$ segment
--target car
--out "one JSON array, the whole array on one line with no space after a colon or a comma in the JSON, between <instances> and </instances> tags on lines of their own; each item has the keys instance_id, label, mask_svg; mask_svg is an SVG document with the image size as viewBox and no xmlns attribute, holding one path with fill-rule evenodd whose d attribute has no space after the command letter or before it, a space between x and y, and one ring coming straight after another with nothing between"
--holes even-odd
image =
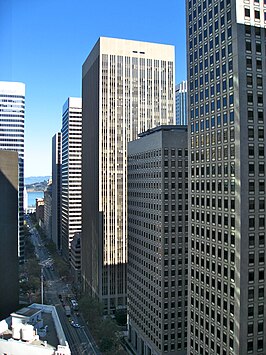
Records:
<instances>
[{"instance_id":1,"label":"car","mask_svg":"<svg viewBox=\"0 0 266 355\"><path fill-rule=\"evenodd\" d=\"M80 328L80 326L77 322L76 324L72 319L71 324L74 328Z\"/></svg>"}]
</instances>

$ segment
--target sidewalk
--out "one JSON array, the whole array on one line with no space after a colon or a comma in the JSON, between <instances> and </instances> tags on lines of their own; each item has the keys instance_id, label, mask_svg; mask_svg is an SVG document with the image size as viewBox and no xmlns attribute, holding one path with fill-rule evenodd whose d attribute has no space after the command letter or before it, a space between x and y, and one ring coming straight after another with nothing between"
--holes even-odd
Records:
<instances>
[{"instance_id":1,"label":"sidewalk","mask_svg":"<svg viewBox=\"0 0 266 355\"><path fill-rule=\"evenodd\" d=\"M122 345L127 352L128 354L133 355L137 355L137 354L132 346L130 342L129 343L126 337L124 337L121 342L122 344Z\"/></svg>"}]
</instances>

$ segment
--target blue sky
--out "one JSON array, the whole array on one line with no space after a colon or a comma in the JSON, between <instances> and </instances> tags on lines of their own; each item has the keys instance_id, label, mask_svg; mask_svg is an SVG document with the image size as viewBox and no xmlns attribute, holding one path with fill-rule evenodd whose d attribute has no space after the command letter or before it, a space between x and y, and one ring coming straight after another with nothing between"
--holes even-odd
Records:
<instances>
[{"instance_id":1,"label":"blue sky","mask_svg":"<svg viewBox=\"0 0 266 355\"><path fill-rule=\"evenodd\" d=\"M132 1L118 0L109 1L105 0L0 0L0 80L7 81L23 81L26 85L25 157L25 176L51 175L51 138L61 127L61 119L62 107L68 96L81 97L81 66L95 43L100 36L114 37L176 45L176 84L186 78L185 27L185 0L136 0Z\"/></svg>"}]
</instances>

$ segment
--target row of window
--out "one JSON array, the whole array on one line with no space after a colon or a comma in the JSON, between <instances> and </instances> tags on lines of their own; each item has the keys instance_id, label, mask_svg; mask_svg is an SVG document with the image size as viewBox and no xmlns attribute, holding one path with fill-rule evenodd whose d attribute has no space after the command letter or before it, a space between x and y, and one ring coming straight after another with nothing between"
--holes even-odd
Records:
<instances>
[{"instance_id":1,"label":"row of window","mask_svg":"<svg viewBox=\"0 0 266 355\"><path fill-rule=\"evenodd\" d=\"M214 14L217 19L214 18L213 15L212 9L210 8L209 13L205 12L202 16L198 14L197 15L195 9L193 12L193 18L191 12L189 12L189 28L188 32L190 37L192 36L193 32L196 33L194 32L200 31L210 23L209 27L213 25L212 24L213 20L215 24L215 30L219 30L218 29L223 27L225 23L228 24L231 22L231 10L229 9L226 13L226 21L225 19L225 15L221 14L220 19L220 23L221 25L219 27L219 20L217 14Z\"/></svg>"},{"instance_id":2,"label":"row of window","mask_svg":"<svg viewBox=\"0 0 266 355\"><path fill-rule=\"evenodd\" d=\"M234 122L234 111L230 111L229 113L225 111L222 115L219 113L215 116L211 116L211 118L207 117L203 120L196 120L195 122L191 122L190 128L191 130L191 134L207 131L213 129L217 128L215 127L227 126L228 123L233 124ZM191 110L191 119L193 119L193 110ZM225 130L223 131L225 135L229 131ZM217 131L217 136L220 132L221 135L221 131Z\"/></svg>"},{"instance_id":3,"label":"row of window","mask_svg":"<svg viewBox=\"0 0 266 355\"><path fill-rule=\"evenodd\" d=\"M266 13L265 11L263 12L258 9L254 9L254 13L253 13L255 21L258 20L260 20L263 15L264 17L264 21L266 21ZM245 19L250 19L251 15L251 13L250 8L246 8L248 7L244 8L244 13Z\"/></svg>"}]
</instances>

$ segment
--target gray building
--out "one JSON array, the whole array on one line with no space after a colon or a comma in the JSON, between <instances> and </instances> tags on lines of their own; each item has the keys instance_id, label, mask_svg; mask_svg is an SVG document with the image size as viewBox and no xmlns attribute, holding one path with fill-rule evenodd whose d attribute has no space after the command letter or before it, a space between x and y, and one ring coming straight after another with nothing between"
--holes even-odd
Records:
<instances>
[{"instance_id":1,"label":"gray building","mask_svg":"<svg viewBox=\"0 0 266 355\"><path fill-rule=\"evenodd\" d=\"M179 125L187 125L187 81L182 81L182 82L175 86L175 90L176 108L176 124Z\"/></svg>"},{"instance_id":2,"label":"gray building","mask_svg":"<svg viewBox=\"0 0 266 355\"><path fill-rule=\"evenodd\" d=\"M127 226L127 185L126 181L127 173L127 142L136 138L139 133L160 124L174 124L174 46L101 37L94 47L83 65L82 97L83 105L82 172L82 275L83 289L99 298L104 304L105 310L109 313L120 307L126 307Z\"/></svg>"},{"instance_id":3,"label":"gray building","mask_svg":"<svg viewBox=\"0 0 266 355\"><path fill-rule=\"evenodd\" d=\"M62 143L61 132L58 132L53 136L52 141L52 239L55 244L57 249L61 251L61 191L61 185L62 163Z\"/></svg>"},{"instance_id":4,"label":"gray building","mask_svg":"<svg viewBox=\"0 0 266 355\"><path fill-rule=\"evenodd\" d=\"M188 151L187 130L186 126L161 126L140 134L140 139L128 143L128 275L127 279L129 340L138 355L170 354L187 355L187 278L188 210Z\"/></svg>"},{"instance_id":5,"label":"gray building","mask_svg":"<svg viewBox=\"0 0 266 355\"><path fill-rule=\"evenodd\" d=\"M23 232L24 216L24 138L24 130L25 108L25 84L17 82L8 82L0 81L0 149L15 151L19 153L19 197L18 195L19 202L18 206L19 212L19 217L18 224L19 222L18 235L18 252L19 260L22 264L24 260L24 236Z\"/></svg>"},{"instance_id":6,"label":"gray building","mask_svg":"<svg viewBox=\"0 0 266 355\"><path fill-rule=\"evenodd\" d=\"M50 239L52 239L52 182L51 179L48 183L46 190L44 192L44 221L43 219L44 225L43 225L45 232L46 236Z\"/></svg>"},{"instance_id":7,"label":"gray building","mask_svg":"<svg viewBox=\"0 0 266 355\"><path fill-rule=\"evenodd\" d=\"M265 54L265 2L259 1L231 0L223 1L187 0L187 52L190 144L189 152L190 162L190 185L189 208L191 221L189 231L189 310L189 354L212 354L233 355L266 354L265 304L265 108L266 69Z\"/></svg>"},{"instance_id":8,"label":"gray building","mask_svg":"<svg viewBox=\"0 0 266 355\"><path fill-rule=\"evenodd\" d=\"M71 241L70 260L71 272L73 276L75 284L76 289L80 291L80 284L81 278L80 280L81 274L81 233L76 233L74 236L73 240Z\"/></svg>"},{"instance_id":9,"label":"gray building","mask_svg":"<svg viewBox=\"0 0 266 355\"><path fill-rule=\"evenodd\" d=\"M0 298L0 321L9 315L10 313L18 308L19 298L18 265L18 182L18 153L4 150L0 150L0 194L2 203L0 205L0 241L1 245L0 252L0 283L1 287Z\"/></svg>"},{"instance_id":10,"label":"gray building","mask_svg":"<svg viewBox=\"0 0 266 355\"><path fill-rule=\"evenodd\" d=\"M82 125L82 103L81 98L77 98L69 97L63 106L62 127L62 187L62 199L61 212L62 220L61 224L62 228L61 230L62 252L65 259L69 260L70 254L70 245L73 238L76 233L81 231L81 147Z\"/></svg>"}]
</instances>

